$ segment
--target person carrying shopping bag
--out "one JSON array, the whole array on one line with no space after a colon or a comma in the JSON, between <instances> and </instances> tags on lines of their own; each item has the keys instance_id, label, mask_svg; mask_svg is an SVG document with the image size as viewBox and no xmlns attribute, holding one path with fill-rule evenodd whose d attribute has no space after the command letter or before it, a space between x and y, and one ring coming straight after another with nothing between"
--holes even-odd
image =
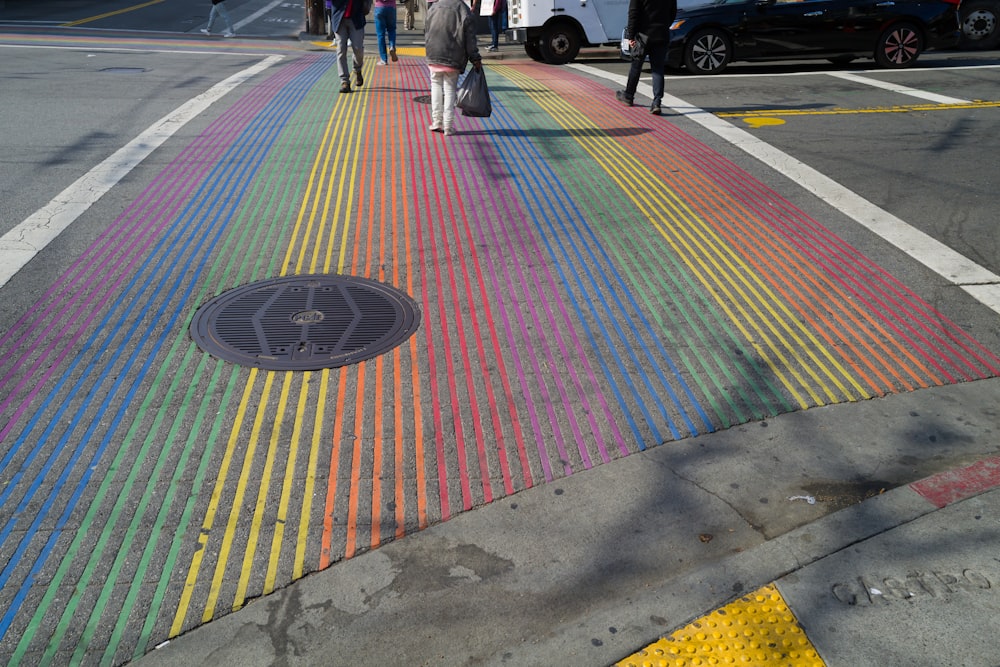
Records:
<instances>
[{"instance_id":1,"label":"person carrying shopping bag","mask_svg":"<svg viewBox=\"0 0 1000 667\"><path fill-rule=\"evenodd\" d=\"M628 11L628 20L624 35L629 41L632 52L632 59L625 89L616 92L616 98L627 106L632 106L646 55L648 55L652 74L653 99L650 108L650 114L661 115L661 104L664 91L665 68L670 38L670 27L676 17L677 7L677 0L630 0Z\"/></svg>"},{"instance_id":2,"label":"person carrying shopping bag","mask_svg":"<svg viewBox=\"0 0 1000 667\"><path fill-rule=\"evenodd\" d=\"M442 132L446 135L454 135L455 100L458 79L470 61L475 69L481 69L482 64L477 45L477 19L463 0L437 0L429 7L425 20L426 56L430 73L432 117L431 131Z\"/></svg>"}]
</instances>

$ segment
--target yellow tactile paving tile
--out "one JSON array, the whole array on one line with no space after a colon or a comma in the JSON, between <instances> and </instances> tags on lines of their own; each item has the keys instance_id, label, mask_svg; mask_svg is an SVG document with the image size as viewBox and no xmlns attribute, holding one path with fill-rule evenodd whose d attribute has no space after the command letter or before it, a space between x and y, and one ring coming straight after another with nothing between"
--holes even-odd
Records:
<instances>
[{"instance_id":1,"label":"yellow tactile paving tile","mask_svg":"<svg viewBox=\"0 0 1000 667\"><path fill-rule=\"evenodd\" d=\"M707 665L759 665L799 667L824 667L824 663L775 586L771 584L703 617L650 645L618 663L616 667L683 667Z\"/></svg>"}]
</instances>

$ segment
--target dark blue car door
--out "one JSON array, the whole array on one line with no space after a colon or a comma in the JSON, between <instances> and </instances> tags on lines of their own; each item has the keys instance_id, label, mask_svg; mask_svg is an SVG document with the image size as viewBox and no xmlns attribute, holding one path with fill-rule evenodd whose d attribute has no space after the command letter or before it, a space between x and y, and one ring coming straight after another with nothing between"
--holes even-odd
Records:
<instances>
[{"instance_id":1,"label":"dark blue car door","mask_svg":"<svg viewBox=\"0 0 1000 667\"><path fill-rule=\"evenodd\" d=\"M797 54L808 56L827 53L840 53L855 50L858 41L851 28L852 15L856 12L857 0L799 0L791 1L759 2L748 11L746 28L755 45L754 49L758 55L768 57L793 57Z\"/></svg>"}]
</instances>

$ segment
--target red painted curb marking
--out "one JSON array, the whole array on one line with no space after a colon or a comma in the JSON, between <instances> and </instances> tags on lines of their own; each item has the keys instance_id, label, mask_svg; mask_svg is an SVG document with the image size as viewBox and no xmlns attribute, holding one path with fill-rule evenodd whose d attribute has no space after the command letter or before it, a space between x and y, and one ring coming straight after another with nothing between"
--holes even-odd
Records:
<instances>
[{"instance_id":1,"label":"red painted curb marking","mask_svg":"<svg viewBox=\"0 0 1000 667\"><path fill-rule=\"evenodd\" d=\"M978 462L962 469L944 472L913 483L909 486L918 493L940 508L957 501L977 494L1000 485L1000 457L993 457Z\"/></svg>"}]
</instances>

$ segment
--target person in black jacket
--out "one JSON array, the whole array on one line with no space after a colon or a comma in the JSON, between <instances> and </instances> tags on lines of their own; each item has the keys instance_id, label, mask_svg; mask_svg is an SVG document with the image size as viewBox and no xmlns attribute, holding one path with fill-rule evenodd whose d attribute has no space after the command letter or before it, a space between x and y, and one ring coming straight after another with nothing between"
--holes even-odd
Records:
<instances>
[{"instance_id":1,"label":"person in black jacket","mask_svg":"<svg viewBox=\"0 0 1000 667\"><path fill-rule=\"evenodd\" d=\"M677 5L676 0L630 0L625 38L630 39L630 48L634 54L640 34L645 43L644 54L638 58L633 57L625 90L621 90L616 93L616 98L631 107L634 102L634 98L646 54L649 58L652 74L653 97L650 112L655 115L661 115L661 103L664 92L664 72L670 37L670 27L676 17Z\"/></svg>"},{"instance_id":2,"label":"person in black jacket","mask_svg":"<svg viewBox=\"0 0 1000 667\"><path fill-rule=\"evenodd\" d=\"M352 48L353 70L356 86L360 88L364 81L362 70L364 59L364 28L366 24L366 15L371 11L373 0L332 0L330 21L331 25L331 32L337 36L337 61L341 82L340 93L351 93L350 76L351 68L348 61L348 48Z\"/></svg>"}]
</instances>

